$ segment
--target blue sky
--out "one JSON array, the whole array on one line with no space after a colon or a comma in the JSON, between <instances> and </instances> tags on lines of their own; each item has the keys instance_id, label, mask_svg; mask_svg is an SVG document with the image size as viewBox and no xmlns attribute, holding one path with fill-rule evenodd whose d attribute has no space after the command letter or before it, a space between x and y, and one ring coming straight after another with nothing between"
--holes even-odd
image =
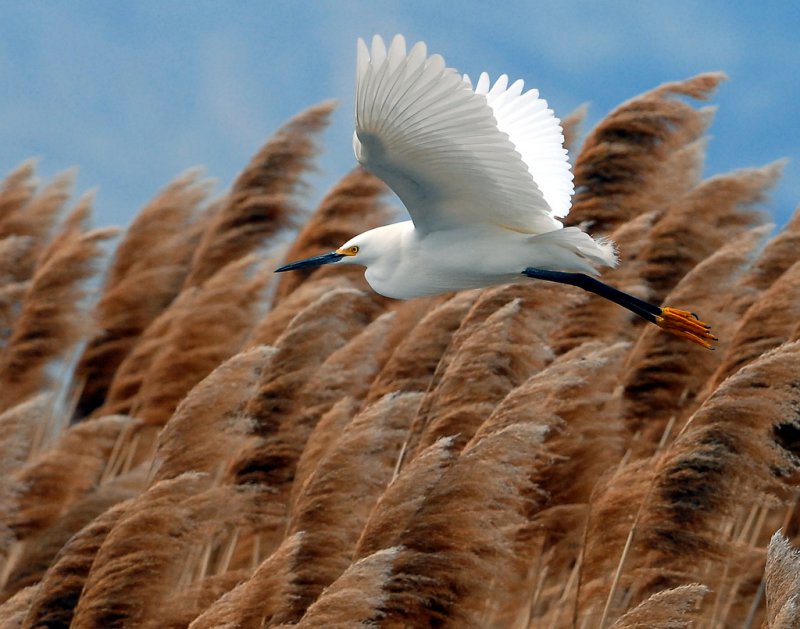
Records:
<instances>
[{"instance_id":1,"label":"blue sky","mask_svg":"<svg viewBox=\"0 0 800 629\"><path fill-rule=\"evenodd\" d=\"M99 224L125 224L156 191L189 166L203 165L222 192L266 138L285 120L307 106L332 97L341 103L331 128L323 137L324 150L308 196L309 205L354 164L350 137L356 37L403 32L410 42L423 39L452 66L475 77L482 70L527 80L562 117L584 102L590 103L587 130L618 103L666 81L686 78L702 71L722 70L730 76L711 103L719 107L711 132L705 173L709 175L789 157L790 161L767 209L782 224L800 203L800 46L797 42L800 11L794 2L531 2L333 1L327 2L205 1L0 1L0 173L6 173L27 157L38 157L43 178L71 166L79 166L77 192L98 186L96 218Z\"/></svg>"}]
</instances>

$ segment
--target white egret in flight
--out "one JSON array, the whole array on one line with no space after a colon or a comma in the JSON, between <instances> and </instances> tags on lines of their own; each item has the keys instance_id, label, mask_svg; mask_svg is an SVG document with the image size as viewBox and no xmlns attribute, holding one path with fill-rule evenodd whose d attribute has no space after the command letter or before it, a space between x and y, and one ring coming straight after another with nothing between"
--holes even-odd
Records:
<instances>
[{"instance_id":1,"label":"white egret in flight","mask_svg":"<svg viewBox=\"0 0 800 629\"><path fill-rule=\"evenodd\" d=\"M359 39L357 56L354 149L358 162L390 186L407 208L411 220L372 229L352 238L335 251L285 265L278 272L333 263L363 265L368 284L382 296L403 299L519 281L525 277L574 285L615 302L656 325L708 348L715 339L708 327L689 312L653 305L596 280L597 268L618 264L613 242L594 238L576 227L564 227L558 218L566 216L571 204L573 180L560 123L534 88L524 93L521 79L509 85L505 74L492 85L484 72L474 87L469 78L447 67L441 55L428 55L424 42L416 43L407 54L404 37L396 35L388 49L379 35L373 38L371 50Z\"/></svg>"}]
</instances>

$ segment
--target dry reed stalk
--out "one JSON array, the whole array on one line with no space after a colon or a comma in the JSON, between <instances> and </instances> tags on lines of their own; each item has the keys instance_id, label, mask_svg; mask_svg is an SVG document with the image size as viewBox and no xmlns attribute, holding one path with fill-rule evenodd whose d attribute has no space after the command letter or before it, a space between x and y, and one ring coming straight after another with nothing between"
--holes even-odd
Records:
<instances>
[{"instance_id":1,"label":"dry reed stalk","mask_svg":"<svg viewBox=\"0 0 800 629\"><path fill-rule=\"evenodd\" d=\"M441 294L438 295L407 300L393 300L386 304L387 312L392 313L393 319L392 324L387 334L387 338L383 341L377 361L381 366L380 373L384 373L387 363L392 360L399 346L404 343L420 321L441 304L448 300L453 294ZM375 385L378 378L377 374L370 384L368 396L376 393Z\"/></svg>"},{"instance_id":2,"label":"dry reed stalk","mask_svg":"<svg viewBox=\"0 0 800 629\"><path fill-rule=\"evenodd\" d=\"M29 160L21 165L5 179L0 193L2 200L2 215L0 219L0 237L12 235L28 235L45 241L60 211L68 200L74 184L76 169L70 169L57 174L52 181L37 192L38 181L35 175L35 161Z\"/></svg>"},{"instance_id":3,"label":"dry reed stalk","mask_svg":"<svg viewBox=\"0 0 800 629\"><path fill-rule=\"evenodd\" d=\"M112 408L102 406L107 402L116 372L137 346L146 330L172 303L186 269L178 266L171 266L147 271L124 279L108 290L94 312L101 332L89 341L75 371L76 387L80 387L80 396L76 410L76 418L103 415Z\"/></svg>"},{"instance_id":4,"label":"dry reed stalk","mask_svg":"<svg viewBox=\"0 0 800 629\"><path fill-rule=\"evenodd\" d=\"M747 311L742 314L729 345L720 365L707 384L706 391L713 391L715 387L725 379L772 349L791 339L800 316L800 259L780 275L754 302Z\"/></svg>"},{"instance_id":5,"label":"dry reed stalk","mask_svg":"<svg viewBox=\"0 0 800 629\"><path fill-rule=\"evenodd\" d=\"M443 359L443 363L438 375L442 375L463 344L474 332L485 324L486 320L498 310L514 300L519 300L521 309L530 316L529 324L534 326L543 338L547 338L562 323L561 309L574 301L574 294L571 294L568 287L546 282L531 281L527 278L520 278L520 282L492 287L481 290L474 304L465 317Z\"/></svg>"},{"instance_id":6,"label":"dry reed stalk","mask_svg":"<svg viewBox=\"0 0 800 629\"><path fill-rule=\"evenodd\" d=\"M271 447L279 450L294 469L289 506L293 504L297 494L301 489L296 472L297 466L305 451L307 443L321 419L342 399L362 402L387 353L385 347L392 337L390 333L396 319L395 312L383 314L374 320L342 347L332 353L309 380L299 395L299 399L303 401L303 408L297 413L292 421L283 423L278 432L268 440L272 442ZM306 465L313 466L310 459L306 456Z\"/></svg>"},{"instance_id":7,"label":"dry reed stalk","mask_svg":"<svg viewBox=\"0 0 800 629\"><path fill-rule=\"evenodd\" d=\"M331 354L342 347L380 314L380 309L370 295L356 289L348 288L328 292L310 304L297 314L283 334L275 342L276 351L270 364L263 374L258 391L248 404L244 412L255 419L254 433L262 435L273 434L283 422L291 420L291 412L296 404L295 400L310 378Z\"/></svg>"},{"instance_id":8,"label":"dry reed stalk","mask_svg":"<svg viewBox=\"0 0 800 629\"><path fill-rule=\"evenodd\" d=\"M526 520L524 515L536 493L529 480L530 469L536 464L544 431L538 426L529 423L510 426L490 435L463 451L429 488L405 522L399 526L399 548L384 588L384 597L368 620L384 619L389 627L400 622L422 627L446 622L456 626L486 626L491 624L497 609L504 609L520 565L514 550L514 539ZM399 480L388 489L391 493Z\"/></svg>"},{"instance_id":9,"label":"dry reed stalk","mask_svg":"<svg viewBox=\"0 0 800 629\"><path fill-rule=\"evenodd\" d=\"M32 454L41 438L52 412L54 402L53 395L49 393L40 393L0 414L0 482L7 480L9 475L21 467Z\"/></svg>"},{"instance_id":10,"label":"dry reed stalk","mask_svg":"<svg viewBox=\"0 0 800 629\"><path fill-rule=\"evenodd\" d=\"M252 270L256 259L245 255L218 273L201 288L186 290L148 329L135 349L123 362L115 374L103 412L131 412L135 407L137 415L149 423L157 425L165 423L187 392L223 361L240 350L245 337L251 328L259 296L269 277L264 269Z\"/></svg>"},{"instance_id":11,"label":"dry reed stalk","mask_svg":"<svg viewBox=\"0 0 800 629\"><path fill-rule=\"evenodd\" d=\"M261 463L261 482L267 482L271 490L269 499L288 513L303 488L297 473L299 463L305 452L308 441L318 424L340 399L361 401L374 375L380 367L381 345L389 337L388 330L394 318L394 313L387 313L376 319L359 334L329 356L308 379L296 396L299 405L283 418L272 434L264 435L255 455ZM308 452L305 462L307 469L314 469L309 459L314 452Z\"/></svg>"},{"instance_id":12,"label":"dry reed stalk","mask_svg":"<svg viewBox=\"0 0 800 629\"><path fill-rule=\"evenodd\" d=\"M164 347L165 339L176 325L176 321L186 316L197 296L197 291L182 291L173 302L152 321L113 374L104 403L92 413L91 417L101 417L105 415L119 413L130 413L134 408L144 380L154 361L160 354Z\"/></svg>"},{"instance_id":13,"label":"dry reed stalk","mask_svg":"<svg viewBox=\"0 0 800 629\"><path fill-rule=\"evenodd\" d=\"M767 626L771 629L790 629L797 626L800 622L800 553L789 544L779 530L773 536L769 544L766 571L766 590Z\"/></svg>"},{"instance_id":14,"label":"dry reed stalk","mask_svg":"<svg viewBox=\"0 0 800 629\"><path fill-rule=\"evenodd\" d=\"M32 251L36 244L32 236L10 235L0 239L0 282L3 286L14 283L20 283L20 268L24 265L26 260L32 257Z\"/></svg>"},{"instance_id":15,"label":"dry reed stalk","mask_svg":"<svg viewBox=\"0 0 800 629\"><path fill-rule=\"evenodd\" d=\"M735 551L717 532L722 520L749 506L757 496L780 495L789 477L797 468L797 439L798 423L796 409L800 403L796 375L800 370L800 341L785 344L755 361L724 382L698 409L675 442L669 446L657 462L651 498L645 506L638 541L643 552L638 560L651 568L673 572L696 573L701 558L718 562L720 557ZM670 578L659 578L644 585L644 590L662 589Z\"/></svg>"},{"instance_id":16,"label":"dry reed stalk","mask_svg":"<svg viewBox=\"0 0 800 629\"><path fill-rule=\"evenodd\" d=\"M453 360L459 353L463 344L474 332L482 327L487 319L498 310L514 300L519 300L522 310L529 314L531 323L535 320L535 327L539 336L545 340L560 323L559 313L576 298L577 294L548 282L532 282L524 278L517 283L491 287L476 291L467 291L463 293L476 295L470 309L453 335L446 350L442 355L428 386L428 392L436 391ZM435 396L429 395L423 403L417 422L412 431L412 436L416 439L422 427L426 424L429 404L436 400ZM548 360L552 357L549 347L537 348L537 351L544 352Z\"/></svg>"},{"instance_id":17,"label":"dry reed stalk","mask_svg":"<svg viewBox=\"0 0 800 629\"><path fill-rule=\"evenodd\" d=\"M82 224L87 221L91 210L91 196L82 199L67 219L62 230L43 253L30 284L22 300L21 310L7 344L0 356L0 409L6 409L45 388L47 380L44 368L52 361L66 357L70 349L87 330L79 302L86 296L82 281L94 276L96 260L103 254L100 244L117 233L114 227L84 231Z\"/></svg>"},{"instance_id":18,"label":"dry reed stalk","mask_svg":"<svg viewBox=\"0 0 800 629\"><path fill-rule=\"evenodd\" d=\"M300 395L302 402L304 415L319 415L327 411L334 403L347 396L359 400L364 400L376 375L383 366L383 362L388 356L387 346L393 338L393 330L397 319L396 312L385 312L366 324L361 331L352 337L341 347L331 353L308 381Z\"/></svg>"},{"instance_id":19,"label":"dry reed stalk","mask_svg":"<svg viewBox=\"0 0 800 629\"><path fill-rule=\"evenodd\" d=\"M399 343L372 384L367 397L368 402L376 401L388 393L398 391L427 391L442 356L449 345L452 337L478 296L476 291L464 291L438 302L433 302L431 309L407 334L405 338Z\"/></svg>"},{"instance_id":20,"label":"dry reed stalk","mask_svg":"<svg viewBox=\"0 0 800 629\"><path fill-rule=\"evenodd\" d=\"M186 629L202 614L222 597L239 585L247 580L251 571L246 569L239 569L207 577L185 589L172 595L169 606L164 607L159 615L144 625L143 629Z\"/></svg>"},{"instance_id":21,"label":"dry reed stalk","mask_svg":"<svg viewBox=\"0 0 800 629\"><path fill-rule=\"evenodd\" d=\"M36 596L39 586L33 585L18 592L12 597L0 605L0 625L5 629L21 629L26 615L31 604L32 599Z\"/></svg>"},{"instance_id":22,"label":"dry reed stalk","mask_svg":"<svg viewBox=\"0 0 800 629\"><path fill-rule=\"evenodd\" d=\"M354 559L362 559L382 549L397 545L403 532L429 495L442 479L445 473L458 457L458 453L454 447L454 439L444 438L423 451L398 472L391 483L379 498L362 531L354 551Z\"/></svg>"},{"instance_id":23,"label":"dry reed stalk","mask_svg":"<svg viewBox=\"0 0 800 629\"><path fill-rule=\"evenodd\" d=\"M790 220L766 245L745 279L745 283L757 291L765 291L784 273L796 262L800 259L800 209L797 209Z\"/></svg>"},{"instance_id":24,"label":"dry reed stalk","mask_svg":"<svg viewBox=\"0 0 800 629\"><path fill-rule=\"evenodd\" d=\"M599 479L594 493L591 498L584 543L580 594L577 605L578 615L596 623L601 617L603 606L618 605L619 591L631 587L634 579L623 571L631 554L631 549L640 526L639 521L654 484L654 461L650 459L640 459L632 462L624 462L617 468Z\"/></svg>"},{"instance_id":25,"label":"dry reed stalk","mask_svg":"<svg viewBox=\"0 0 800 629\"><path fill-rule=\"evenodd\" d=\"M230 463L230 459L247 443L251 423L244 413L244 407L255 391L262 372L266 369L275 351L268 347L257 347L237 354L223 363L190 390L159 434L154 462L153 481L158 482L190 471L205 472L214 475L225 469Z\"/></svg>"},{"instance_id":26,"label":"dry reed stalk","mask_svg":"<svg viewBox=\"0 0 800 629\"><path fill-rule=\"evenodd\" d=\"M160 425L166 422L188 391L222 362L239 351L254 322L260 294L270 278L269 269L254 268L255 259L245 255L218 272L199 289L190 308L183 311L164 339L164 348L156 357L144 378L137 402L139 409L138 413L144 421Z\"/></svg>"},{"instance_id":27,"label":"dry reed stalk","mask_svg":"<svg viewBox=\"0 0 800 629\"><path fill-rule=\"evenodd\" d=\"M10 230L1 227L9 215L14 215L27 205L35 195L38 183L36 176L36 169L37 161L33 159L27 159L6 175L0 184L0 227L4 232L4 237L15 231L14 227Z\"/></svg>"},{"instance_id":28,"label":"dry reed stalk","mask_svg":"<svg viewBox=\"0 0 800 629\"><path fill-rule=\"evenodd\" d=\"M370 295L351 288L335 290L326 294L299 313L276 343L276 351L268 367L264 371L256 393L246 406L244 412L252 421L253 444L237 454L228 472L229 477L238 484L253 484L269 488L269 492L260 505L268 515L259 534L259 558L275 548L281 540L297 463L310 433L319 417L337 399L331 399L310 414L306 413L304 395L315 373L325 374L324 362L381 313L378 304ZM316 391L312 399L320 400L325 391ZM358 369L358 363L351 358L351 368Z\"/></svg>"},{"instance_id":29,"label":"dry reed stalk","mask_svg":"<svg viewBox=\"0 0 800 629\"><path fill-rule=\"evenodd\" d=\"M122 416L109 416L88 424L78 424L65 431L55 443L41 452L14 473L14 477L22 488L15 498L16 506L7 523L19 539L23 539L52 525L70 505L90 491L99 481L109 456L119 436L130 427L135 420Z\"/></svg>"},{"instance_id":30,"label":"dry reed stalk","mask_svg":"<svg viewBox=\"0 0 800 629\"><path fill-rule=\"evenodd\" d=\"M188 170L177 177L156 194L138 213L127 229L117 248L109 269L107 285L112 286L142 270L175 265L185 266L192 251L186 237L193 233L192 227L198 222L204 204L213 184L213 180L201 179L202 169L196 168Z\"/></svg>"},{"instance_id":31,"label":"dry reed stalk","mask_svg":"<svg viewBox=\"0 0 800 629\"><path fill-rule=\"evenodd\" d=\"M294 210L291 198L316 153L315 136L326 127L335 104L329 101L312 107L297 115L277 131L256 154L238 177L221 210L216 213L198 245L186 283L186 287L199 286L220 270L239 258L252 252L292 223Z\"/></svg>"},{"instance_id":32,"label":"dry reed stalk","mask_svg":"<svg viewBox=\"0 0 800 629\"><path fill-rule=\"evenodd\" d=\"M694 108L675 97L686 96L696 99L707 99L725 76L719 73L700 75L682 82L668 83L622 104L608 115L587 137L575 163L575 182L577 191L567 223L574 225L589 222L594 232L609 233L641 212L664 208L678 194L689 189L697 179L696 165L684 159L675 159L677 153L688 144L696 140L705 130L709 121L708 113Z\"/></svg>"},{"instance_id":33,"label":"dry reed stalk","mask_svg":"<svg viewBox=\"0 0 800 629\"><path fill-rule=\"evenodd\" d=\"M697 406L697 400L707 380L718 366L721 358L720 353L704 351L700 348L687 347L683 339L648 328L643 330L628 359L627 367L622 375L623 395L622 414L631 432L644 431L646 436L641 440L642 447L652 451L671 418L678 418L678 429ZM755 249L765 236L769 227L760 227L744 233L701 262L686 275L671 292L666 301L674 306L704 313L716 313L713 319L714 331L722 340L720 347L725 348L737 321L728 312L729 306L738 299L741 278Z\"/></svg>"},{"instance_id":34,"label":"dry reed stalk","mask_svg":"<svg viewBox=\"0 0 800 629\"><path fill-rule=\"evenodd\" d=\"M598 478L618 464L623 456L627 435L619 417L615 390L618 386L619 369L629 350L627 343L618 343L609 347L599 342L585 344L560 357L510 392L494 409L472 438L470 444L474 444L497 431L518 423L535 422L548 432L544 442L550 456L543 465L531 471L537 488L547 493L548 499L537 506L543 508L588 503ZM549 533L536 521L537 513L529 513L532 524L539 534Z\"/></svg>"},{"instance_id":35,"label":"dry reed stalk","mask_svg":"<svg viewBox=\"0 0 800 629\"><path fill-rule=\"evenodd\" d=\"M430 392L420 413L421 417L409 439L410 453L425 448L442 437L454 435L459 448L467 442L485 419L490 415L494 407L510 390L524 382L530 374L543 368L551 356L538 329L531 323L536 311L526 310L521 299L514 299L494 312L462 342L436 388Z\"/></svg>"},{"instance_id":36,"label":"dry reed stalk","mask_svg":"<svg viewBox=\"0 0 800 629\"><path fill-rule=\"evenodd\" d=\"M259 629L266 626L272 626L275 614L292 605L295 597L295 589L299 586L294 569L301 560L299 554L303 533L298 533L285 539L277 550L261 563L249 578L219 598L189 624L189 629Z\"/></svg>"},{"instance_id":37,"label":"dry reed stalk","mask_svg":"<svg viewBox=\"0 0 800 629\"><path fill-rule=\"evenodd\" d=\"M27 629L42 627L67 628L71 626L75 607L80 597L97 552L108 534L128 509L133 500L129 500L109 508L86 525L65 544L42 579L39 590L33 600L23 626Z\"/></svg>"},{"instance_id":38,"label":"dry reed stalk","mask_svg":"<svg viewBox=\"0 0 800 629\"><path fill-rule=\"evenodd\" d=\"M752 539L743 541L747 546L738 549L727 558L721 574L714 574L708 579L711 588L715 591L714 604L709 624L719 623L723 625L740 624L744 628L761 626L765 618L764 590L765 550L766 540L759 540L756 547ZM734 543L740 541L735 538Z\"/></svg>"},{"instance_id":39,"label":"dry reed stalk","mask_svg":"<svg viewBox=\"0 0 800 629\"><path fill-rule=\"evenodd\" d=\"M16 473L24 464L44 432L52 411L53 398L48 394L40 394L0 414L0 588L8 573L9 553L17 554L15 535L9 525L19 510L19 496L26 489Z\"/></svg>"},{"instance_id":40,"label":"dry reed stalk","mask_svg":"<svg viewBox=\"0 0 800 629\"><path fill-rule=\"evenodd\" d=\"M139 494L143 487L144 474L122 477L99 487L72 503L50 526L26 538L13 570L10 572L6 586L6 591L16 591L41 581L59 553L73 536L110 508L115 505ZM39 595L43 594L45 590L40 590Z\"/></svg>"},{"instance_id":41,"label":"dry reed stalk","mask_svg":"<svg viewBox=\"0 0 800 629\"><path fill-rule=\"evenodd\" d=\"M620 366L627 353L628 345L621 343L608 347L599 342L585 344L558 358L544 369L510 392L478 430L470 443L475 443L496 431L521 422L536 422L545 433L544 442L546 450L529 472L532 486L546 497L536 497L526 515L528 522L519 533L517 554L526 558L526 571L539 562L545 562L548 574L532 574L533 580L540 579L540 587L549 587L551 583L564 584L579 559L587 507L598 479L619 464L623 456L627 435L619 416L615 390ZM549 597L541 597L535 608L527 611L538 622L544 623L546 614L555 607ZM532 594L522 571L517 584L518 601L527 601ZM568 607L567 600L573 593L564 590L562 607ZM519 615L522 610L518 607L506 611Z\"/></svg>"},{"instance_id":42,"label":"dry reed stalk","mask_svg":"<svg viewBox=\"0 0 800 629\"><path fill-rule=\"evenodd\" d=\"M0 240L0 348L5 345L7 338L13 330L14 322L19 312L21 301L29 285L29 281L17 279L21 275L25 276L30 274L20 273L20 269L24 266L26 260L31 258L36 244L32 237L11 235Z\"/></svg>"},{"instance_id":43,"label":"dry reed stalk","mask_svg":"<svg viewBox=\"0 0 800 629\"><path fill-rule=\"evenodd\" d=\"M308 610L301 620L296 624L290 623L271 626L275 629L287 629L291 627L302 629L312 629L318 627L344 627L371 626L379 623L383 626L402 626L403 622L391 624L384 623L386 616L379 610L386 597L384 590L387 586L393 563L398 554L399 548L389 548L377 552L352 564L345 573L325 590L320 598Z\"/></svg>"},{"instance_id":44,"label":"dry reed stalk","mask_svg":"<svg viewBox=\"0 0 800 629\"><path fill-rule=\"evenodd\" d=\"M339 577L350 564L355 546L376 501L391 480L402 445L421 398L421 393L389 394L356 415L305 482L292 511L288 528L288 534L303 532L299 553L304 560L294 570L300 585L290 608L285 608L276 618L276 622L297 622L324 589Z\"/></svg>"},{"instance_id":45,"label":"dry reed stalk","mask_svg":"<svg viewBox=\"0 0 800 629\"><path fill-rule=\"evenodd\" d=\"M260 345L274 345L280 337L287 329L294 318L306 308L326 294L339 289L355 289L354 285L346 275L336 275L317 280L313 282L306 282L301 285L287 297L276 304L272 304L270 308L255 325L247 341L247 347L254 347Z\"/></svg>"},{"instance_id":46,"label":"dry reed stalk","mask_svg":"<svg viewBox=\"0 0 800 629\"><path fill-rule=\"evenodd\" d=\"M337 402L326 412L322 415L309 435L302 452L297 461L291 493L288 504L290 510L294 508L297 498L309 477L314 474L318 464L325 459L347 426L358 413L362 405L362 401L345 396ZM369 405L370 401L364 401L364 406Z\"/></svg>"},{"instance_id":47,"label":"dry reed stalk","mask_svg":"<svg viewBox=\"0 0 800 629\"><path fill-rule=\"evenodd\" d=\"M642 256L646 261L641 270L642 279L648 283L653 292L652 299L660 303L677 283L690 269L741 233L763 222L761 216L756 210L757 205L765 200L767 191L775 182L780 174L781 164L773 164L759 169L748 169L709 178L672 203L653 229ZM698 215L704 216L702 221L695 220Z\"/></svg>"},{"instance_id":48,"label":"dry reed stalk","mask_svg":"<svg viewBox=\"0 0 800 629\"><path fill-rule=\"evenodd\" d=\"M699 605L703 598L709 591L707 587L699 584L691 584L677 587L654 594L618 619L609 629L683 629L690 626L697 620Z\"/></svg>"},{"instance_id":49,"label":"dry reed stalk","mask_svg":"<svg viewBox=\"0 0 800 629\"><path fill-rule=\"evenodd\" d=\"M14 321L18 315L23 298L30 286L30 281L7 283L0 287L0 350L7 344L7 340L14 328Z\"/></svg>"},{"instance_id":50,"label":"dry reed stalk","mask_svg":"<svg viewBox=\"0 0 800 629\"><path fill-rule=\"evenodd\" d=\"M0 239L13 235L32 238L32 246L14 270L14 280L18 282L30 279L37 265L37 259L44 250L59 216L70 197L75 177L75 170L72 169L59 174L34 196L30 197L29 187L35 185L29 176L25 182L18 180L9 191L9 204L0 219Z\"/></svg>"},{"instance_id":51,"label":"dry reed stalk","mask_svg":"<svg viewBox=\"0 0 800 629\"><path fill-rule=\"evenodd\" d=\"M200 208L208 193L209 181L199 180L200 171L195 169L183 174L158 193L155 198L143 207L125 233L116 251L108 272L103 293L95 309L95 317L99 330L89 342L77 366L75 377L83 386L77 406L77 416L82 417L89 415L103 404L114 373L147 327L176 297L185 279L190 261L198 242L203 221L198 219Z\"/></svg>"},{"instance_id":52,"label":"dry reed stalk","mask_svg":"<svg viewBox=\"0 0 800 629\"><path fill-rule=\"evenodd\" d=\"M389 209L378 202L378 198L387 190L382 181L358 166L345 176L328 192L286 253L286 260L296 260L336 249L358 233L383 224L391 215ZM358 267L330 270L322 268L317 271L293 271L282 276L275 293L275 301L279 302L301 285L313 272L316 279L329 273L344 274L358 287L367 288L363 275L363 269Z\"/></svg>"},{"instance_id":53,"label":"dry reed stalk","mask_svg":"<svg viewBox=\"0 0 800 629\"><path fill-rule=\"evenodd\" d=\"M133 500L106 537L98 551L75 610L72 626L76 628L140 626L158 622L160 611L175 591L188 587L194 580L203 545L212 544L216 535L224 530L250 522L258 499L256 493L227 486L211 487L208 475L188 473L181 476L155 484L144 494Z\"/></svg>"}]
</instances>

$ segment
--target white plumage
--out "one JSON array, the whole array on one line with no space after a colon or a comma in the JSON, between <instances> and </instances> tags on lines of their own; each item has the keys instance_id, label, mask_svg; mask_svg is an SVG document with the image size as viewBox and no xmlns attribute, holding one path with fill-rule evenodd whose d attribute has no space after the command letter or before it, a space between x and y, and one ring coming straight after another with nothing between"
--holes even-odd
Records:
<instances>
[{"instance_id":1,"label":"white plumage","mask_svg":"<svg viewBox=\"0 0 800 629\"><path fill-rule=\"evenodd\" d=\"M578 285L619 303L654 323L664 315L662 309L615 290L583 274L597 275L597 267L617 265L613 243L593 238L576 227L564 228L559 220L568 214L573 190L573 180L560 123L535 89L524 91L521 79L510 84L505 74L492 85L486 73L481 74L474 90L469 77L447 67L441 55L429 55L422 41L407 51L404 37L396 35L387 49L381 37L374 36L370 50L360 38L357 48L354 149L357 160L368 170L385 181L403 202L413 220L377 228L354 237L334 252L281 267L282 271L330 263L364 265L369 286L383 295L402 299L523 280L525 276Z\"/></svg>"}]
</instances>

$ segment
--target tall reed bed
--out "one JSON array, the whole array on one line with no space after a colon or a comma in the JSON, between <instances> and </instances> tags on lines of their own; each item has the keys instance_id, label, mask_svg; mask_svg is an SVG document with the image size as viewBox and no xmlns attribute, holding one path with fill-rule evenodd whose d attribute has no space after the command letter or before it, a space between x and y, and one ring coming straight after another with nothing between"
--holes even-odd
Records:
<instances>
[{"instance_id":1,"label":"tall reed bed","mask_svg":"<svg viewBox=\"0 0 800 629\"><path fill-rule=\"evenodd\" d=\"M569 221L615 239L623 261L605 279L644 298L702 312L721 338L717 351L707 352L634 319L627 311L571 288L531 282L396 303L374 294L354 267L272 275L278 262L332 249L351 235L391 219L381 183L358 167L336 184L312 213L296 197L333 106L325 102L296 116L267 141L223 198L214 198L198 170L182 174L158 193L111 246L115 230L91 228L92 196L71 203L71 172L40 186L34 162L24 162L0 184L0 624L4 627L448 627L639 628L800 626L800 559L792 546L800 534L800 214L773 236L759 209L781 169L774 164L702 179L704 143L712 112L693 103L708 98L723 77L712 73L658 88L620 105L591 131L575 154L576 199ZM567 117L565 135L574 144L583 112Z\"/></svg>"}]
</instances>

